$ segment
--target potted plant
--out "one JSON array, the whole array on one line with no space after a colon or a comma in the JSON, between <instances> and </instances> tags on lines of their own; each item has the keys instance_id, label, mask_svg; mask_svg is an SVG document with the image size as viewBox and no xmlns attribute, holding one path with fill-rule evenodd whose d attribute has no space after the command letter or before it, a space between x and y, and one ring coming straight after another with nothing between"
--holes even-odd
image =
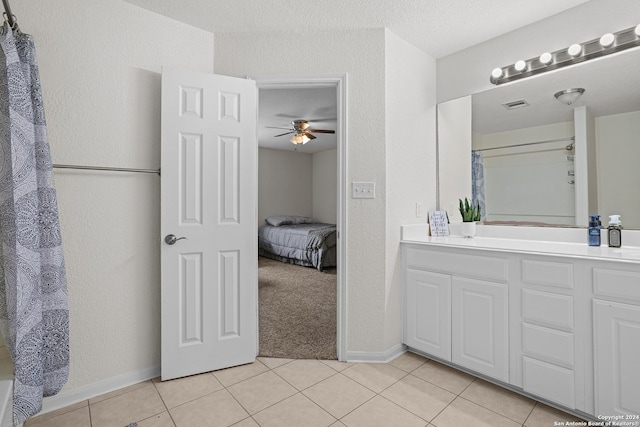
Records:
<instances>
[{"instance_id":1,"label":"potted plant","mask_svg":"<svg viewBox=\"0 0 640 427\"><path fill-rule=\"evenodd\" d=\"M481 209L479 203L474 206L465 196L464 202L459 198L459 210L462 217L463 222L461 225L461 234L465 237L473 237L476 232L476 221L481 221Z\"/></svg>"}]
</instances>

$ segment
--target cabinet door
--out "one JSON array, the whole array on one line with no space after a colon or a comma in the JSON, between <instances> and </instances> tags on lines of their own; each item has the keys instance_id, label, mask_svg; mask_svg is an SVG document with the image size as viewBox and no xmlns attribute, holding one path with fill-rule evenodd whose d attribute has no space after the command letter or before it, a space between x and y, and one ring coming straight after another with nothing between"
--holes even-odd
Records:
<instances>
[{"instance_id":1,"label":"cabinet door","mask_svg":"<svg viewBox=\"0 0 640 427\"><path fill-rule=\"evenodd\" d=\"M595 392L596 415L635 415L640 414L640 367L640 307L624 304L598 300L593 300L594 316Z\"/></svg>"},{"instance_id":2,"label":"cabinet door","mask_svg":"<svg viewBox=\"0 0 640 427\"><path fill-rule=\"evenodd\" d=\"M452 361L467 368L505 382L509 381L508 336L508 286L504 284L453 277L452 282Z\"/></svg>"},{"instance_id":3,"label":"cabinet door","mask_svg":"<svg viewBox=\"0 0 640 427\"><path fill-rule=\"evenodd\" d=\"M404 340L405 344L411 347L448 361L451 361L451 276L412 269L408 268L406 272L405 303L405 323Z\"/></svg>"}]
</instances>

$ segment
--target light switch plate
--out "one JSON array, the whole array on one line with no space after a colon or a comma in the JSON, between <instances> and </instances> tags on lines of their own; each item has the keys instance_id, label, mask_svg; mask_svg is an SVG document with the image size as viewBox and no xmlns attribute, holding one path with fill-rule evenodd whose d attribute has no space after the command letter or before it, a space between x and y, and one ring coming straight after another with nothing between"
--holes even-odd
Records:
<instances>
[{"instance_id":1,"label":"light switch plate","mask_svg":"<svg viewBox=\"0 0 640 427\"><path fill-rule=\"evenodd\" d=\"M352 182L352 198L367 199L371 199L375 198L375 182Z\"/></svg>"}]
</instances>

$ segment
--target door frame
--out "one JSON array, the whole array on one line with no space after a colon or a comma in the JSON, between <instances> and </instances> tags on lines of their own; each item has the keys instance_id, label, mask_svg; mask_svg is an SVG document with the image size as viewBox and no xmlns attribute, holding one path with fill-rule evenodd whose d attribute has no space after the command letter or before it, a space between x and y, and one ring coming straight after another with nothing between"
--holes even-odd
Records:
<instances>
[{"instance_id":1,"label":"door frame","mask_svg":"<svg viewBox=\"0 0 640 427\"><path fill-rule=\"evenodd\" d=\"M347 259L346 255L347 241L347 175L347 104L347 74L330 74L308 75L292 74L290 75L260 75L248 76L249 79L255 80L258 93L260 89L275 88L280 89L297 88L336 87L337 113L337 127L336 131L337 143L337 168L338 172L337 187L337 261L337 326L336 330L337 356L339 361L346 361L347 337Z\"/></svg>"}]
</instances>

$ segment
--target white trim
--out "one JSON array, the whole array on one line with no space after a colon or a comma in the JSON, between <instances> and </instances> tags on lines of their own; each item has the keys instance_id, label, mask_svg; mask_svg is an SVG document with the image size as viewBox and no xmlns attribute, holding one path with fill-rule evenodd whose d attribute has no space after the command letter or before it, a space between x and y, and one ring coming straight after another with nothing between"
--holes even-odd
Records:
<instances>
[{"instance_id":1,"label":"white trim","mask_svg":"<svg viewBox=\"0 0 640 427\"><path fill-rule=\"evenodd\" d=\"M384 352L347 352L347 362L364 363L387 363L401 355L407 351L406 345L402 344L397 344Z\"/></svg>"},{"instance_id":2,"label":"white trim","mask_svg":"<svg viewBox=\"0 0 640 427\"><path fill-rule=\"evenodd\" d=\"M49 412L98 396L152 379L160 376L161 371L160 365L157 365L138 371L131 372L119 375L97 382L65 392L64 391L54 396L48 397L43 400L43 406L41 414Z\"/></svg>"},{"instance_id":3,"label":"white trim","mask_svg":"<svg viewBox=\"0 0 640 427\"><path fill-rule=\"evenodd\" d=\"M348 173L347 126L347 74L330 74L328 75L285 75L249 76L248 78L255 80L258 90L262 88L298 88L321 87L335 87L337 100L337 130L336 135L337 139L338 153L337 229L338 233L337 256L337 352L338 360L343 361L348 360L347 349L347 258L346 254L347 242L347 197L348 193L347 182Z\"/></svg>"}]
</instances>

